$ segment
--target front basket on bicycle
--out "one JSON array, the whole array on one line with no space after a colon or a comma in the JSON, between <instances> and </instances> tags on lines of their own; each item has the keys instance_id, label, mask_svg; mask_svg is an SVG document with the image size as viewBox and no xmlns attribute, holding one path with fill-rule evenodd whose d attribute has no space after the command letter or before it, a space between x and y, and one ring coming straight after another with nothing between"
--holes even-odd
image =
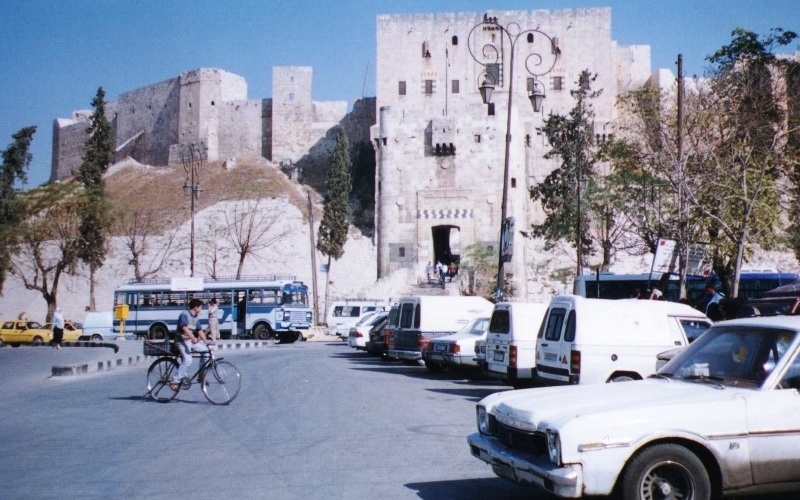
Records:
<instances>
[{"instance_id":1,"label":"front basket on bicycle","mask_svg":"<svg viewBox=\"0 0 800 500\"><path fill-rule=\"evenodd\" d=\"M173 356L178 355L177 347L171 340L159 341L144 340L143 345L143 354L146 356Z\"/></svg>"}]
</instances>

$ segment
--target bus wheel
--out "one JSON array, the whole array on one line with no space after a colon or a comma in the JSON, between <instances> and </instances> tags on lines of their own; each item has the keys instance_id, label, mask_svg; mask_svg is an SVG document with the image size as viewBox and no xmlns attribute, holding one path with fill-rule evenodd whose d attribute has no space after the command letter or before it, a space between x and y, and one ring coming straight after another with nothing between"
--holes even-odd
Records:
<instances>
[{"instance_id":1,"label":"bus wheel","mask_svg":"<svg viewBox=\"0 0 800 500\"><path fill-rule=\"evenodd\" d=\"M167 338L168 332L165 326L160 324L158 325L152 325L150 329L149 336L150 340L162 340Z\"/></svg>"},{"instance_id":2,"label":"bus wheel","mask_svg":"<svg viewBox=\"0 0 800 500\"><path fill-rule=\"evenodd\" d=\"M264 324L262 323L257 325L257 326L253 328L253 338L260 340L268 340L270 337L270 329Z\"/></svg>"}]
</instances>

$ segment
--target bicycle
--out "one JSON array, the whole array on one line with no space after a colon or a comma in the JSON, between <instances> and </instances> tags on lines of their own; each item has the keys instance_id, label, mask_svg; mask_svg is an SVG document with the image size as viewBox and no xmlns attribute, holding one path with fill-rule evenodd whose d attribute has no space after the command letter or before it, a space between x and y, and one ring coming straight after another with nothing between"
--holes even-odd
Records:
<instances>
[{"instance_id":1,"label":"bicycle","mask_svg":"<svg viewBox=\"0 0 800 500\"><path fill-rule=\"evenodd\" d=\"M227 405L237 397L241 388L241 373L233 364L220 358L214 358L214 345L209 345L208 351L192 353L192 357L201 359L199 366L193 375L180 381L175 389L170 384L173 374L178 368L176 346L170 342L160 342L144 341L144 354L160 356L150 366L147 373L147 392L144 394L159 402L166 403L175 398L181 389L188 390L193 383L200 383L202 392L210 403L217 405Z\"/></svg>"}]
</instances>

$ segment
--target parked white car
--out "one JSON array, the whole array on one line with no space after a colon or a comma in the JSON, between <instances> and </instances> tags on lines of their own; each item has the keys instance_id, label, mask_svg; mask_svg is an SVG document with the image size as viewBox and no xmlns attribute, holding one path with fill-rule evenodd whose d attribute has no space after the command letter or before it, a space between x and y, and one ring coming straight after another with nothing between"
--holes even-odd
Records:
<instances>
[{"instance_id":1,"label":"parked white car","mask_svg":"<svg viewBox=\"0 0 800 500\"><path fill-rule=\"evenodd\" d=\"M367 321L375 315L379 311L371 311L363 314L359 317L354 319L353 323L349 323L341 324L335 328L335 332L336 336L342 340L348 342L350 330L354 327L362 324Z\"/></svg>"},{"instance_id":2,"label":"parked white car","mask_svg":"<svg viewBox=\"0 0 800 500\"><path fill-rule=\"evenodd\" d=\"M389 313L388 311L383 311L370 314L350 328L348 339L348 345L353 348L360 350L366 350L366 343L369 339L370 333L371 330L382 323L387 317Z\"/></svg>"},{"instance_id":3,"label":"parked white car","mask_svg":"<svg viewBox=\"0 0 800 500\"><path fill-rule=\"evenodd\" d=\"M475 360L475 343L479 340L486 340L490 317L478 317L454 334L438 337L431 340L422 354L425 365L429 370L436 372L441 371L449 367L458 367L477 368L479 364Z\"/></svg>"},{"instance_id":4,"label":"parked white car","mask_svg":"<svg viewBox=\"0 0 800 500\"><path fill-rule=\"evenodd\" d=\"M561 497L577 498L586 495L609 495L617 486L622 498L679 498L708 499L730 494L753 494L800 489L800 316L736 319L717 323L648 379L617 384L548 387L497 393L482 400L477 406L478 432L467 437L472 455L491 465L496 475L524 484L532 484Z\"/></svg>"}]
</instances>

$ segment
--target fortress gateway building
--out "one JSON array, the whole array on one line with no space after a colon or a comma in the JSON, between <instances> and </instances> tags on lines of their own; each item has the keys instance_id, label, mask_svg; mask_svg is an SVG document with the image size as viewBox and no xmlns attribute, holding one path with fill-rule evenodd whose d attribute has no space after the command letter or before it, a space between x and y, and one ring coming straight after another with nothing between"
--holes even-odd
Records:
<instances>
[{"instance_id":1,"label":"fortress gateway building","mask_svg":"<svg viewBox=\"0 0 800 500\"><path fill-rule=\"evenodd\" d=\"M377 157L376 200L376 222L379 278L401 268L412 268L419 276L428 262L456 260L470 245L498 248L500 234L507 120L510 136L507 217L514 219L512 262L505 264L521 299L531 297L532 287L530 224L541 221L527 190L543 180L559 161L542 159L550 147L537 131L548 113L566 115L577 103L571 94L583 69L598 75L591 89L603 91L592 103L595 114L595 133L598 141L611 136L617 95L646 84L650 75L650 46L619 46L611 39L611 8L421 15L380 15L377 20L377 124L370 130ZM489 79L496 85L490 103L484 105L478 88ZM534 89L545 94L542 111L534 112L529 96ZM510 39L499 26L509 29ZM511 41L518 34L513 50Z\"/></svg>"}]
</instances>

